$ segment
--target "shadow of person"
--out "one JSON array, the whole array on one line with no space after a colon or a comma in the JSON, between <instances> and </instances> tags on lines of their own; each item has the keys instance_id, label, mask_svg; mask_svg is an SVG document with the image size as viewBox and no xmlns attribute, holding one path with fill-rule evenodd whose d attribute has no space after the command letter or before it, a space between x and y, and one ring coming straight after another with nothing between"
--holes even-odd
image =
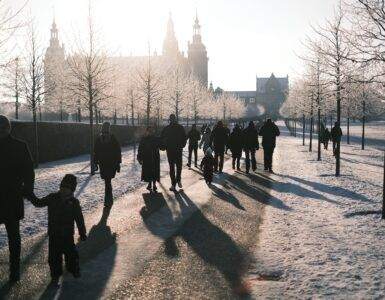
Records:
<instances>
[{"instance_id":1,"label":"shadow of person","mask_svg":"<svg viewBox=\"0 0 385 300\"><path fill-rule=\"evenodd\" d=\"M144 202L144 207L141 208L140 213L143 219L148 218L150 215L159 210L163 207L167 206L167 204L165 199L162 193L144 193L142 195Z\"/></svg>"},{"instance_id":2,"label":"shadow of person","mask_svg":"<svg viewBox=\"0 0 385 300\"><path fill-rule=\"evenodd\" d=\"M164 245L164 250L166 255L171 258L175 258L179 256L179 250L176 244L175 237L173 234L172 236L171 236L165 240Z\"/></svg>"},{"instance_id":3,"label":"shadow of person","mask_svg":"<svg viewBox=\"0 0 385 300\"><path fill-rule=\"evenodd\" d=\"M202 212L184 192L180 192L180 194L176 195L177 200L187 204L190 208L194 207L195 211L191 217L186 221L178 233L188 245L204 262L216 268L224 277L235 294L247 296L247 292L243 287L241 276L249 256L247 252L239 247L233 239L220 228L209 221Z\"/></svg>"},{"instance_id":4,"label":"shadow of person","mask_svg":"<svg viewBox=\"0 0 385 300\"><path fill-rule=\"evenodd\" d=\"M210 189L214 192L214 195L218 197L220 199L231 204L235 207L241 210L245 210L245 209L240 203L238 199L231 193L222 189L221 189L214 185L209 185Z\"/></svg>"}]
</instances>

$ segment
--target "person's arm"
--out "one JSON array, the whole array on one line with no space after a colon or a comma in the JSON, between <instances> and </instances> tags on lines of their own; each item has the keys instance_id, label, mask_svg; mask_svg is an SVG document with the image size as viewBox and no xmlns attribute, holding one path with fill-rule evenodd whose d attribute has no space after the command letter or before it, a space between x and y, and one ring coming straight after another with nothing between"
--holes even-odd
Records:
<instances>
[{"instance_id":1,"label":"person's arm","mask_svg":"<svg viewBox=\"0 0 385 300\"><path fill-rule=\"evenodd\" d=\"M100 150L99 151L100 146L99 142L99 138L98 137L95 141L94 146L94 155L93 159L94 159L93 163L96 165L98 165L100 163L99 158L100 160L99 156Z\"/></svg>"},{"instance_id":2,"label":"person's arm","mask_svg":"<svg viewBox=\"0 0 385 300\"><path fill-rule=\"evenodd\" d=\"M259 150L259 139L258 132L256 129L256 150Z\"/></svg>"},{"instance_id":3,"label":"person's arm","mask_svg":"<svg viewBox=\"0 0 385 300\"><path fill-rule=\"evenodd\" d=\"M49 195L40 199L39 199L33 192L27 196L27 199L34 205L32 206L39 207L44 207L48 206L52 199L52 194Z\"/></svg>"},{"instance_id":4,"label":"person's arm","mask_svg":"<svg viewBox=\"0 0 385 300\"><path fill-rule=\"evenodd\" d=\"M35 178L34 165L31 154L27 145L28 144L24 144L23 147L22 153L22 157L21 157L23 165L22 169L23 189L23 193L25 194L29 194L33 193L34 187Z\"/></svg>"},{"instance_id":5,"label":"person's arm","mask_svg":"<svg viewBox=\"0 0 385 300\"><path fill-rule=\"evenodd\" d=\"M143 139L142 139L139 144L138 150L137 159L140 164L142 164L143 160Z\"/></svg>"},{"instance_id":6,"label":"person's arm","mask_svg":"<svg viewBox=\"0 0 385 300\"><path fill-rule=\"evenodd\" d=\"M276 136L280 136L280 131L278 127L278 126L275 125L276 131Z\"/></svg>"},{"instance_id":7,"label":"person's arm","mask_svg":"<svg viewBox=\"0 0 385 300\"><path fill-rule=\"evenodd\" d=\"M181 134L182 144L182 148L184 148L186 146L187 142L187 136L185 132L185 130L183 126L181 126Z\"/></svg>"},{"instance_id":8,"label":"person's arm","mask_svg":"<svg viewBox=\"0 0 385 300\"><path fill-rule=\"evenodd\" d=\"M80 204L78 200L75 200L74 202L74 206L75 220L78 230L80 238L82 241L86 240L87 236L86 233L86 229L83 215L82 210L80 206Z\"/></svg>"}]
</instances>

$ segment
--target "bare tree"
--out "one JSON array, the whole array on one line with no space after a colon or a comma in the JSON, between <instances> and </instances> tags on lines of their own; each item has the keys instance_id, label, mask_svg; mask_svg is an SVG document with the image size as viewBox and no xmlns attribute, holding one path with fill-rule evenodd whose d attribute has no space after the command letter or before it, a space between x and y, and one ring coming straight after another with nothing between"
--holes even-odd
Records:
<instances>
[{"instance_id":1,"label":"bare tree","mask_svg":"<svg viewBox=\"0 0 385 300\"><path fill-rule=\"evenodd\" d=\"M4 87L6 96L11 97L15 99L15 110L14 115L15 119L19 119L20 98L23 92L22 85L23 70L20 65L20 58L16 57L8 63L5 67L4 77L4 81L2 85Z\"/></svg>"},{"instance_id":2,"label":"bare tree","mask_svg":"<svg viewBox=\"0 0 385 300\"><path fill-rule=\"evenodd\" d=\"M106 56L102 48L97 43L96 34L93 22L91 8L91 4L89 5L88 26L86 48L78 43L78 47L74 53L68 57L68 63L70 71L71 80L69 82L68 88L73 96L77 98L81 107L83 107L88 111L88 115L90 128L90 151L91 173L93 176L95 172L94 157L94 118L97 117L98 105L112 96L108 93L111 91L111 68L108 64Z\"/></svg>"}]
</instances>

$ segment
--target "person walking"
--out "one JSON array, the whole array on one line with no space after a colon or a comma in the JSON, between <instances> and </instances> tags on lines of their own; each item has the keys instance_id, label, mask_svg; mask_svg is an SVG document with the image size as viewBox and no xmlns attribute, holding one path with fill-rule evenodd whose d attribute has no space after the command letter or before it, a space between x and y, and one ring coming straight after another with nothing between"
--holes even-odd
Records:
<instances>
[{"instance_id":1,"label":"person walking","mask_svg":"<svg viewBox=\"0 0 385 300\"><path fill-rule=\"evenodd\" d=\"M270 118L266 120L266 121L261 128L259 133L262 137L262 144L264 151L264 170L273 173L272 165L273 161L273 155L276 145L276 137L280 135L280 133L279 129L273 121Z\"/></svg>"},{"instance_id":2,"label":"person walking","mask_svg":"<svg viewBox=\"0 0 385 300\"><path fill-rule=\"evenodd\" d=\"M187 166L190 167L191 167L192 154L194 153L194 163L195 167L198 167L198 162L197 164L198 156L198 143L201 138L201 134L200 133L197 129L195 124L193 124L192 127L187 136L187 138L189 142L188 150L189 152L188 158L188 162Z\"/></svg>"},{"instance_id":3,"label":"person walking","mask_svg":"<svg viewBox=\"0 0 385 300\"><path fill-rule=\"evenodd\" d=\"M176 192L176 184L180 188L182 188L181 176L182 170L182 159L183 149L186 145L187 139L185 131L182 125L178 124L175 114L171 114L169 120L170 124L164 128L161 134L162 143L166 150L168 160L169 164L170 172L171 185L170 190Z\"/></svg>"},{"instance_id":4,"label":"person walking","mask_svg":"<svg viewBox=\"0 0 385 300\"><path fill-rule=\"evenodd\" d=\"M324 149L327 150L328 150L328 147L330 139L330 132L328 128L325 128L323 133L322 142L324 146Z\"/></svg>"},{"instance_id":5,"label":"person walking","mask_svg":"<svg viewBox=\"0 0 385 300\"><path fill-rule=\"evenodd\" d=\"M243 133L238 124L236 124L231 134L230 135L228 143L229 148L232 154L232 168L235 169L235 166L239 172L240 168L240 160L242 156L243 138Z\"/></svg>"},{"instance_id":6,"label":"person walking","mask_svg":"<svg viewBox=\"0 0 385 300\"><path fill-rule=\"evenodd\" d=\"M79 255L74 242L74 223L76 223L81 241L85 241L87 238L86 229L83 215L79 200L75 198L74 193L77 186L77 177L71 174L66 174L62 180L60 186L60 190L45 197L40 199L33 194L29 195L29 199L35 207L48 207L48 234L49 238L48 253L48 257L52 282L54 284L58 284L60 276L63 274L63 254L65 257L66 268L76 279L81 276L80 272Z\"/></svg>"},{"instance_id":7,"label":"person walking","mask_svg":"<svg viewBox=\"0 0 385 300\"><path fill-rule=\"evenodd\" d=\"M243 145L245 153L246 161L246 173L248 174L250 171L250 164L252 169L255 172L257 168L256 157L256 151L260 149L259 148L258 131L253 121L251 121L246 129L243 130Z\"/></svg>"},{"instance_id":8,"label":"person walking","mask_svg":"<svg viewBox=\"0 0 385 300\"><path fill-rule=\"evenodd\" d=\"M211 140L210 144L212 144L214 148L215 156L214 155L215 163L215 172L222 173L223 171L224 158L225 148L226 145L228 140L228 132L224 126L222 121L218 121L217 125L216 126L213 130L211 134Z\"/></svg>"},{"instance_id":9,"label":"person walking","mask_svg":"<svg viewBox=\"0 0 385 300\"><path fill-rule=\"evenodd\" d=\"M231 133L231 130L229 128L227 123L224 124L224 125L226 132L227 136L229 137ZM228 143L228 141L225 146L225 152L226 156L228 153L229 148L230 150Z\"/></svg>"},{"instance_id":10,"label":"person walking","mask_svg":"<svg viewBox=\"0 0 385 300\"><path fill-rule=\"evenodd\" d=\"M336 156L337 152L336 154L337 148L337 144L341 142L341 139L343 134L341 129L340 126L339 122L335 122L334 126L331 131L331 137L333 145L333 155Z\"/></svg>"},{"instance_id":11,"label":"person walking","mask_svg":"<svg viewBox=\"0 0 385 300\"><path fill-rule=\"evenodd\" d=\"M202 148L203 145L203 152L206 153L206 150L210 147L211 149L211 134L212 132L209 126L206 126L206 128L204 134L202 136L201 141L199 145L199 148Z\"/></svg>"},{"instance_id":12,"label":"person walking","mask_svg":"<svg viewBox=\"0 0 385 300\"><path fill-rule=\"evenodd\" d=\"M210 147L206 149L205 155L201 162L201 166L200 167L203 172L204 178L207 185L211 185L211 184L213 180L213 173L215 165L215 161L212 155L212 151Z\"/></svg>"},{"instance_id":13,"label":"person walking","mask_svg":"<svg viewBox=\"0 0 385 300\"><path fill-rule=\"evenodd\" d=\"M120 172L120 165L122 161L121 152L121 148L119 143L115 137L111 132L111 126L109 122L105 122L102 126L102 132L96 140L94 150L94 161L97 166L99 166L101 178L105 181L105 187L104 206L106 210L110 210L113 205L113 200L112 179L116 177L116 172Z\"/></svg>"},{"instance_id":14,"label":"person walking","mask_svg":"<svg viewBox=\"0 0 385 300\"><path fill-rule=\"evenodd\" d=\"M153 127L149 126L146 130L145 136L141 139L138 150L137 159L142 167L141 180L148 183L147 189L151 192L157 192L156 182L160 182L160 155L159 151L161 147L161 142L160 138L155 136Z\"/></svg>"},{"instance_id":15,"label":"person walking","mask_svg":"<svg viewBox=\"0 0 385 300\"><path fill-rule=\"evenodd\" d=\"M6 229L8 240L10 269L9 278L10 282L15 282L20 280L20 253L21 249L20 222L24 217L24 206L23 197L33 192L34 186L34 166L30 152L26 143L14 138L11 134L11 124L9 120L6 116L0 115L0 224L4 224Z\"/></svg>"}]
</instances>

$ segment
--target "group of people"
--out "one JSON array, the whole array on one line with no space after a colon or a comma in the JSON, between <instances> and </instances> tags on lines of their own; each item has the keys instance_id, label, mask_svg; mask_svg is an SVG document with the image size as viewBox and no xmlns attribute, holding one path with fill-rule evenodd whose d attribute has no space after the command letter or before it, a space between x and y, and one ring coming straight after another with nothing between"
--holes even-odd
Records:
<instances>
[{"instance_id":1,"label":"group of people","mask_svg":"<svg viewBox=\"0 0 385 300\"><path fill-rule=\"evenodd\" d=\"M324 146L324 150L328 150L329 141L331 140L332 141L333 149L333 155L336 156L337 146L337 144L341 142L342 135L343 135L339 122L335 122L335 123L331 131L322 123L321 122L320 135L320 141Z\"/></svg>"},{"instance_id":2,"label":"group of people","mask_svg":"<svg viewBox=\"0 0 385 300\"><path fill-rule=\"evenodd\" d=\"M78 229L80 240L84 242L87 238L87 233L79 200L74 195L77 185L77 177L72 174L64 175L57 191L39 199L34 193L35 174L33 161L30 152L26 143L15 138L11 134L11 123L7 117L0 115L0 224L4 224L7 232L10 257L10 282L17 282L20 278L20 254L21 250L20 221L24 216L24 198L28 199L35 207L48 207L49 264L53 283L57 283L63 272L63 256L65 257L66 269L76 277L80 277L79 258L74 239L75 223ZM215 172L222 173L225 153L229 148L232 154L232 166L240 171L240 160L244 151L246 159L246 173L257 168L255 153L259 148L259 136L262 136L262 146L264 150L264 168L272 173L272 158L276 143L276 137L280 135L278 128L270 118L258 129L252 121L245 129L236 124L231 132L221 120L211 129L209 125L203 126L200 132L194 124L186 135L183 125L178 124L176 116L172 114L169 119L169 123L158 136L154 127L147 127L144 135L140 141L137 158L142 167L141 179L148 183L147 188L150 192L157 192L157 184L160 180L160 151L166 151L169 167L169 172L171 183L170 191L177 192L177 188L182 189L182 175L183 151L188 141L188 167L192 167L192 160L194 155L194 166L202 169L206 183L211 184ZM93 169L99 169L101 177L105 183L104 207L103 214L105 223L113 204L112 180L120 170L122 160L121 149L118 141L111 132L110 123L103 123L101 133L95 141L93 156ZM204 156L199 166L198 162L198 148L203 149Z\"/></svg>"}]
</instances>

